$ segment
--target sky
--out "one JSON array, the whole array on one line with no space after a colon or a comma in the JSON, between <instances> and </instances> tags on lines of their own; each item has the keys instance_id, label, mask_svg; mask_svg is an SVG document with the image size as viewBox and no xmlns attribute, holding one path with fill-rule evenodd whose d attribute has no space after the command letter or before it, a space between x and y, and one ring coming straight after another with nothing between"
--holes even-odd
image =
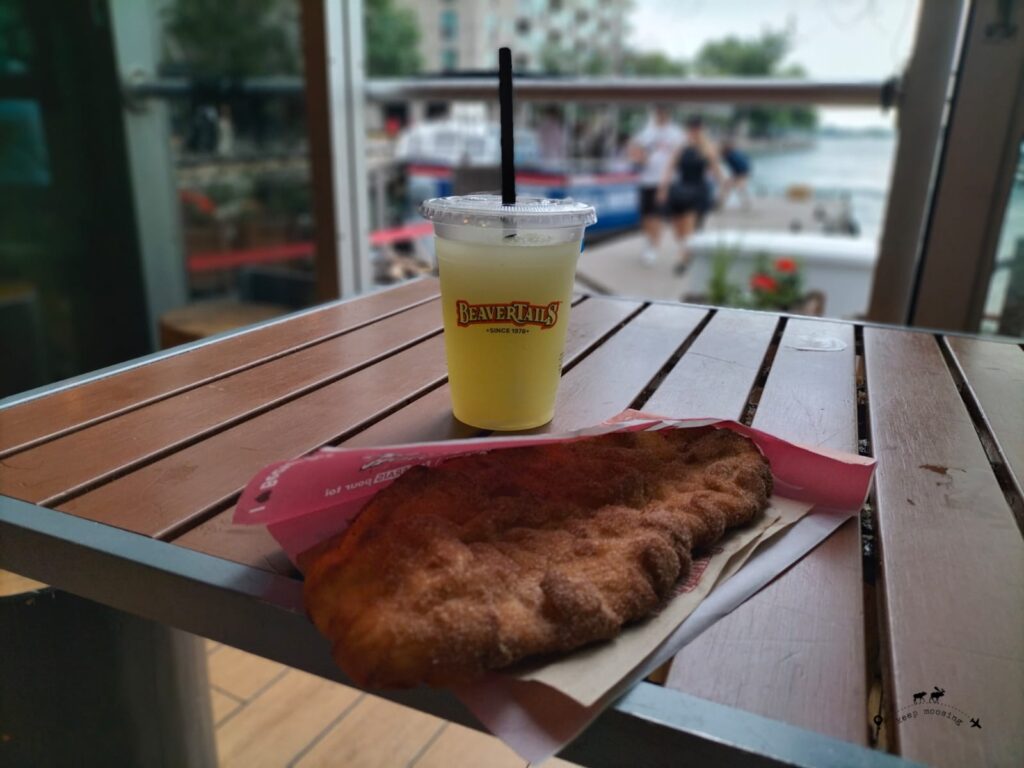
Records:
<instances>
[{"instance_id":1,"label":"sky","mask_svg":"<svg viewBox=\"0 0 1024 768\"><path fill-rule=\"evenodd\" d=\"M908 59L915 31L918 0L636 0L631 17L630 46L645 51L659 50L676 58L692 59L704 42L732 35L743 37L757 36L766 28L777 29L792 23L794 30L793 48L785 63L803 64L810 77L822 79L883 79L901 71ZM883 115L879 109L821 108L819 114L823 125L854 128L892 126L892 114Z\"/></svg>"}]
</instances>

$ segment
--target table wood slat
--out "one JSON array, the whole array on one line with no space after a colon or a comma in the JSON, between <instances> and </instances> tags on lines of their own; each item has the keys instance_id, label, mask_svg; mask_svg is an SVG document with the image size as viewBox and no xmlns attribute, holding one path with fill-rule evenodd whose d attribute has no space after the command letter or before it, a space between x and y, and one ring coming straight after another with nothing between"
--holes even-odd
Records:
<instances>
[{"instance_id":1,"label":"table wood slat","mask_svg":"<svg viewBox=\"0 0 1024 768\"><path fill-rule=\"evenodd\" d=\"M440 302L431 301L371 325L159 401L5 458L5 470L0 479L0 493L37 503L51 504L55 495L72 491L115 473L125 473L131 466L253 415L304 390L310 390L441 330Z\"/></svg>"},{"instance_id":2,"label":"table wood slat","mask_svg":"<svg viewBox=\"0 0 1024 768\"><path fill-rule=\"evenodd\" d=\"M594 425L628 407L650 382L706 316L706 310L680 306L655 304L647 307L622 329L567 373L559 389L553 421L533 432L562 432Z\"/></svg>"},{"instance_id":3,"label":"table wood slat","mask_svg":"<svg viewBox=\"0 0 1024 768\"><path fill-rule=\"evenodd\" d=\"M704 310L666 305L654 305L647 308L566 374L561 385L554 423L538 431L565 431L592 425L628 407L706 315ZM475 433L451 418L447 387L442 387L353 437L351 444L380 444L465 437ZM225 519L231 510L227 510L177 539L176 543L257 567L281 570L281 561L273 559L279 548L269 537L246 533L238 535L238 544L231 543L235 536ZM567 344L566 364L571 363L595 341L637 309L636 303L591 299L573 312L573 321L586 317L583 310L589 305L600 306L604 324L592 326L595 333L588 342L582 334L573 333Z\"/></svg>"},{"instance_id":4,"label":"table wood slat","mask_svg":"<svg viewBox=\"0 0 1024 768\"><path fill-rule=\"evenodd\" d=\"M484 434L484 431L462 424L451 416L450 387L446 384L440 388L352 437L345 445L360 446L381 445L465 438ZM643 306L640 302L627 300L592 298L573 308L568 329L563 364L565 368L573 365L589 351L591 347Z\"/></svg>"},{"instance_id":5,"label":"table wood slat","mask_svg":"<svg viewBox=\"0 0 1024 768\"><path fill-rule=\"evenodd\" d=\"M227 503L257 470L269 463L303 454L371 421L442 382L445 374L442 336L438 335L365 369L192 445L61 505L58 509L151 536L164 537L216 506Z\"/></svg>"},{"instance_id":6,"label":"table wood slat","mask_svg":"<svg viewBox=\"0 0 1024 768\"><path fill-rule=\"evenodd\" d=\"M450 392L448 386L443 385L342 443L347 446L368 446L471 437L479 435L481 431L458 422L451 415ZM230 521L234 511L232 506L175 540L176 544L248 565L281 573L291 572L292 568L276 543L262 526L233 526ZM579 359L590 347L642 306L638 302L601 299L591 299L572 309L564 359L567 366Z\"/></svg>"},{"instance_id":7,"label":"table wood slat","mask_svg":"<svg viewBox=\"0 0 1024 768\"><path fill-rule=\"evenodd\" d=\"M716 417L738 419L742 416L751 390L779 320L770 315L719 310L677 364L668 374L642 408L647 411L671 417L684 418Z\"/></svg>"},{"instance_id":8,"label":"table wood slat","mask_svg":"<svg viewBox=\"0 0 1024 768\"><path fill-rule=\"evenodd\" d=\"M946 342L963 377L980 406L987 426L1012 476L1018 495L1024 494L1024 351L1018 345L947 336Z\"/></svg>"},{"instance_id":9,"label":"table wood slat","mask_svg":"<svg viewBox=\"0 0 1024 768\"><path fill-rule=\"evenodd\" d=\"M872 442L879 463L876 475L877 517L881 556L882 626L886 633L897 748L904 757L938 766L1019 765L1021 757L1020 727L1024 712L1024 543L937 344L931 335L867 328L864 335ZM971 729L966 717L959 728L947 718L923 715L900 722L900 715L926 708L927 702L914 707L913 694L932 691L935 685L947 691L941 702L980 720L982 730Z\"/></svg>"},{"instance_id":10,"label":"table wood slat","mask_svg":"<svg viewBox=\"0 0 1024 768\"><path fill-rule=\"evenodd\" d=\"M865 743L867 734L863 601L859 521L852 520L759 593L710 628L676 656L665 685L693 694L857 743ZM792 319L787 324L757 408L753 426L791 440L856 453L857 447L855 352L853 329L851 325ZM834 335L847 345L845 350L833 352L798 351L790 346L809 333Z\"/></svg>"},{"instance_id":11,"label":"table wood slat","mask_svg":"<svg viewBox=\"0 0 1024 768\"><path fill-rule=\"evenodd\" d=\"M0 411L0 457L66 432L244 368L264 359L289 352L297 347L338 334L437 296L439 283L434 279L425 279L397 288L328 307L302 316L140 366L122 373L92 381Z\"/></svg>"}]
</instances>

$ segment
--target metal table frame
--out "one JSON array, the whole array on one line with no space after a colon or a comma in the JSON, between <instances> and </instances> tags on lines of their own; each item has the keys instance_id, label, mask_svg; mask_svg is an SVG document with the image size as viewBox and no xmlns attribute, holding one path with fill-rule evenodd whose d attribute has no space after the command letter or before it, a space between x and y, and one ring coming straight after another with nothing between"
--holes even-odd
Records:
<instances>
[{"instance_id":1,"label":"metal table frame","mask_svg":"<svg viewBox=\"0 0 1024 768\"><path fill-rule=\"evenodd\" d=\"M0 567L126 612L203 636L349 686L357 687L331 662L328 645L304 614L301 582L0 494ZM681 757L720 766L849 766L854 767L911 765L901 758L642 681L611 706L561 754L563 758L588 766L678 766ZM465 726L485 730L450 691L421 688L369 693ZM181 353L284 320L276 319L37 389L0 401L1 409Z\"/></svg>"}]
</instances>

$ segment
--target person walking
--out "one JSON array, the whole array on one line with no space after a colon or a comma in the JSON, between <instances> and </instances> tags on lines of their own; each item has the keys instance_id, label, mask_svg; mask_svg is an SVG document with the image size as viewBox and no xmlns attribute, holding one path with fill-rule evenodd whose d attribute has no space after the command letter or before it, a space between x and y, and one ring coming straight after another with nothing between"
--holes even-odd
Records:
<instances>
[{"instance_id":1,"label":"person walking","mask_svg":"<svg viewBox=\"0 0 1024 768\"><path fill-rule=\"evenodd\" d=\"M703 120L698 114L687 119L685 141L673 154L663 173L656 192L656 203L667 207L672 217L672 225L679 251L679 259L674 268L675 273L681 275L689 265L691 257L687 247L688 239L701 224L708 211L713 207L714 198L711 177L720 186L723 181L717 150L704 132Z\"/></svg>"},{"instance_id":2,"label":"person walking","mask_svg":"<svg viewBox=\"0 0 1024 768\"><path fill-rule=\"evenodd\" d=\"M640 181L639 188L641 224L646 240L641 256L642 263L650 267L656 262L661 238L665 208L663 202L659 203L657 197L658 188L673 156L684 140L683 131L672 120L668 105L657 105L645 127L628 144L628 156L633 163L640 167Z\"/></svg>"},{"instance_id":3,"label":"person walking","mask_svg":"<svg viewBox=\"0 0 1024 768\"><path fill-rule=\"evenodd\" d=\"M748 186L748 181L751 171L751 164L749 156L737 147L733 138L729 137L722 143L721 152L722 160L729 171L729 176L724 183L720 197L720 206L724 209L731 194L734 190L740 200L743 210L750 210L750 198Z\"/></svg>"}]
</instances>

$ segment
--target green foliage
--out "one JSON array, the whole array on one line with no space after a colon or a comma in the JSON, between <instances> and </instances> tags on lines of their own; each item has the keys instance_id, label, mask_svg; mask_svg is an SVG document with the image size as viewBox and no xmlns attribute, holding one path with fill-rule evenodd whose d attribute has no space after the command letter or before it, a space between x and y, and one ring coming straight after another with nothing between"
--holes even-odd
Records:
<instances>
[{"instance_id":1,"label":"green foliage","mask_svg":"<svg viewBox=\"0 0 1024 768\"><path fill-rule=\"evenodd\" d=\"M683 77L692 74L708 77L806 77L806 71L798 64L786 64L785 60L791 49L793 32L791 28L768 30L753 38L741 38L734 35L705 43L692 63L673 58L661 52L627 51L622 58L621 73L630 76ZM751 135L759 137L773 136L791 130L812 131L817 125L817 111L807 107L754 107L741 106L734 109L732 123L747 122ZM540 69L547 75L596 75L611 74L610 64L607 60L588 53L558 45L547 45L540 54Z\"/></svg>"},{"instance_id":2,"label":"green foliage","mask_svg":"<svg viewBox=\"0 0 1024 768\"><path fill-rule=\"evenodd\" d=\"M719 247L714 252L711 262L711 270L708 299L712 305L721 306L740 306L744 303L741 288L729 281L729 274L734 258L734 254L729 248Z\"/></svg>"},{"instance_id":3,"label":"green foliage","mask_svg":"<svg viewBox=\"0 0 1024 768\"><path fill-rule=\"evenodd\" d=\"M590 52L586 52L556 44L549 43L541 50L539 68L544 74L557 75L599 75L612 74L611 62L607 59ZM628 51L624 54L620 70L621 74L636 76L686 76L689 72L689 66L685 61L674 59L659 51L650 52Z\"/></svg>"},{"instance_id":4,"label":"green foliage","mask_svg":"<svg viewBox=\"0 0 1024 768\"><path fill-rule=\"evenodd\" d=\"M758 38L744 39L731 35L720 40L707 42L700 48L694 63L697 73L706 76L741 76L748 77L780 75L780 64L791 48L791 32L787 30L765 30Z\"/></svg>"},{"instance_id":5,"label":"green foliage","mask_svg":"<svg viewBox=\"0 0 1024 768\"><path fill-rule=\"evenodd\" d=\"M166 67L194 77L221 77L238 78L250 76L293 75L300 71L297 31L290 37L287 30L297 30L298 5L294 0L175 0L164 12L165 31L168 47L164 54Z\"/></svg>"},{"instance_id":6,"label":"green foliage","mask_svg":"<svg viewBox=\"0 0 1024 768\"><path fill-rule=\"evenodd\" d=\"M764 30L759 37L745 39L730 35L720 40L704 43L694 62L694 69L700 75L714 77L783 77L798 78L806 76L806 71L798 64L782 64L792 47L792 29ZM735 110L734 121L747 121L753 136L771 136L790 129L811 130L817 126L817 113L813 108L803 107L784 108L740 107Z\"/></svg>"},{"instance_id":7,"label":"green foliage","mask_svg":"<svg viewBox=\"0 0 1024 768\"><path fill-rule=\"evenodd\" d=\"M311 190L308 180L304 178L292 178L276 174L268 174L256 177L254 181L253 197L265 210L291 217L295 217L310 211L312 207Z\"/></svg>"},{"instance_id":8,"label":"green foliage","mask_svg":"<svg viewBox=\"0 0 1024 768\"><path fill-rule=\"evenodd\" d=\"M628 52L624 58L623 65L623 74L638 76L684 76L689 75L690 67L685 61L674 59L661 52Z\"/></svg>"},{"instance_id":9,"label":"green foliage","mask_svg":"<svg viewBox=\"0 0 1024 768\"><path fill-rule=\"evenodd\" d=\"M789 310L798 307L804 299L802 267L797 260L790 258L778 258L773 261L767 254L761 253L756 258L754 268L749 276L746 289L730 281L729 274L736 255L729 247L720 247L714 252L711 262L711 272L708 291L708 300L712 305L771 310Z\"/></svg>"},{"instance_id":10,"label":"green foliage","mask_svg":"<svg viewBox=\"0 0 1024 768\"><path fill-rule=\"evenodd\" d=\"M420 34L415 12L408 8L396 8L393 0L366 0L364 6L367 61L367 75L371 77L378 76L399 76L415 74L421 70L422 62L419 52Z\"/></svg>"}]
</instances>

